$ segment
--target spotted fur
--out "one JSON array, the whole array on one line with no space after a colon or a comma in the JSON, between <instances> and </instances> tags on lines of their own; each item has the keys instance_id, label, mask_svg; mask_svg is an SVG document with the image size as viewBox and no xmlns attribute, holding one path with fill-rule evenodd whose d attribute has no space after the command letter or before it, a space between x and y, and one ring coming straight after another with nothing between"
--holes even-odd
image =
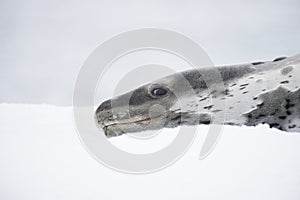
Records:
<instances>
[{"instance_id":1,"label":"spotted fur","mask_svg":"<svg viewBox=\"0 0 300 200\"><path fill-rule=\"evenodd\" d=\"M191 125L217 123L222 123L230 125L247 126L255 126L259 124L267 124L272 128L276 128L288 132L300 132L300 55L292 57L280 57L268 62L257 62L241 65L202 68L181 72L158 80L140 87L128 93L107 101L101 104L96 111L96 121L104 130L108 137L115 136L130 132L138 132L146 130L152 130L164 128L171 128L183 125ZM154 98L148 93L154 86L168 88L169 93L166 97L158 98ZM153 109L156 105L160 106L157 110Z\"/></svg>"}]
</instances>

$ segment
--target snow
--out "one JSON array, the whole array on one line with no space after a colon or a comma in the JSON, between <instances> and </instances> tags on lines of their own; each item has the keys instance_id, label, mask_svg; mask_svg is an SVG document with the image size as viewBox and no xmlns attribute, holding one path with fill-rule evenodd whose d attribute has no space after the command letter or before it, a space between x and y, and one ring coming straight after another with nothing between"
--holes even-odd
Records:
<instances>
[{"instance_id":1,"label":"snow","mask_svg":"<svg viewBox=\"0 0 300 200\"><path fill-rule=\"evenodd\" d=\"M204 160L198 160L201 144L201 136L197 139L185 155L173 165L159 172L143 175L134 175L119 173L102 165L92 158L82 145L75 129L71 107L59 107L44 105L0 104L0 200L27 200L67 199L78 200L85 199L141 199L145 200L176 199L245 199L280 199L293 200L300 199L300 134L283 133L265 126L253 127L235 127L225 126L222 136L213 152ZM111 139L113 144L130 151L146 151L138 142L126 136ZM160 138L164 141L169 141L175 135L164 133ZM208 126L201 126L201 130L206 131ZM168 132L175 132L171 128ZM146 142L139 140L142 144Z\"/></svg>"}]
</instances>

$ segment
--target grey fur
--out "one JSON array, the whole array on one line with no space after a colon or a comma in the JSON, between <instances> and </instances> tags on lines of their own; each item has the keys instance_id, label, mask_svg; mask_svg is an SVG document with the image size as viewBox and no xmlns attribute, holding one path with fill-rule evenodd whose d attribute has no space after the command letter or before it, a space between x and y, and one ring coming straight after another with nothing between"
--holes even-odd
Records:
<instances>
[{"instance_id":1,"label":"grey fur","mask_svg":"<svg viewBox=\"0 0 300 200\"><path fill-rule=\"evenodd\" d=\"M200 68L201 69L189 70L171 75L140 87L132 91L102 103L96 110L95 117L97 124L103 129L107 137L117 136L125 133L159 129L164 128L172 128L183 125L210 124L219 112L225 112L226 116L223 123L231 125L240 125L254 126L261 124L268 124L272 127L289 132L300 132L300 55L288 58L281 57L268 62L257 62L249 64L228 66ZM161 87L168 91L167 95L162 97L153 97L150 91ZM219 84L224 84L225 89L218 87L210 87ZM221 79L217 78L215 71L219 72ZM226 103L226 107L220 107L221 103Z\"/></svg>"}]
</instances>

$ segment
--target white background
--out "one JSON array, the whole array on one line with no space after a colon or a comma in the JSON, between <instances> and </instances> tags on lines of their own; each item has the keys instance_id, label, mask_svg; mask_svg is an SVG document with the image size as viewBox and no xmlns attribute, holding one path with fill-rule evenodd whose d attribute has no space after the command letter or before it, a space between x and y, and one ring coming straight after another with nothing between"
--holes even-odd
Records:
<instances>
[{"instance_id":1,"label":"white background","mask_svg":"<svg viewBox=\"0 0 300 200\"><path fill-rule=\"evenodd\" d=\"M221 139L213 152L205 160L198 160L201 144L201 132L192 146L183 158L170 167L153 174L141 175L132 175L120 173L103 166L91 157L80 143L73 124L71 108L61 108L52 106L0 105L0 158L1 162L0 169L0 199L9 200L73 199L78 200L95 199L131 199L135 200L142 199L150 200L155 199L223 199L247 199L298 200L300 196L300 134L284 134L279 131L271 129L265 126L261 126L254 128L224 127L224 131ZM138 145L125 135L112 140L115 144L132 152L145 151L142 145ZM158 144L154 148L159 148L162 143L167 142L173 137L175 128L170 130L159 136ZM201 131L207 131L207 126L200 126Z\"/></svg>"},{"instance_id":2,"label":"white background","mask_svg":"<svg viewBox=\"0 0 300 200\"><path fill-rule=\"evenodd\" d=\"M81 65L94 48L112 36L125 31L146 27L166 28L180 32L190 37L203 47L216 64L230 64L272 59L281 55L292 55L300 53L299 0L212 1L98 1L17 1L1 0L0 5L0 92L0 144L0 200L79 199L230 199L300 199L300 134L288 134L263 126L253 128L225 127L222 137L213 153L203 161L197 160L201 145L201 134L184 157L170 167L157 173L145 175L131 175L118 173L101 165L92 158L82 146L75 130L70 107L57 107L49 105L25 105L29 104L50 104L71 106L73 86ZM112 139L113 143L130 151L148 151L125 136ZM157 147L172 138L174 130L168 130L166 134L160 136ZM200 130L207 131L207 126L201 126Z\"/></svg>"}]
</instances>

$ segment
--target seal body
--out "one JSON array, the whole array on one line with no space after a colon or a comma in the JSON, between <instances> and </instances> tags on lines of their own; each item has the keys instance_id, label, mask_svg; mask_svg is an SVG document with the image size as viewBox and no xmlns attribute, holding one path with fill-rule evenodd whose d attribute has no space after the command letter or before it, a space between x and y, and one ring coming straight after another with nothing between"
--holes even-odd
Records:
<instances>
[{"instance_id":1,"label":"seal body","mask_svg":"<svg viewBox=\"0 0 300 200\"><path fill-rule=\"evenodd\" d=\"M182 125L191 125L216 123L218 124L255 126L259 124L267 124L272 128L276 128L288 132L300 132L300 54L289 58L284 57L280 57L268 62L258 62L240 65L201 68L177 73L144 85L127 93L106 101L101 104L97 109L95 113L96 122L104 131L108 137L117 136L125 133L176 127Z\"/></svg>"}]
</instances>

